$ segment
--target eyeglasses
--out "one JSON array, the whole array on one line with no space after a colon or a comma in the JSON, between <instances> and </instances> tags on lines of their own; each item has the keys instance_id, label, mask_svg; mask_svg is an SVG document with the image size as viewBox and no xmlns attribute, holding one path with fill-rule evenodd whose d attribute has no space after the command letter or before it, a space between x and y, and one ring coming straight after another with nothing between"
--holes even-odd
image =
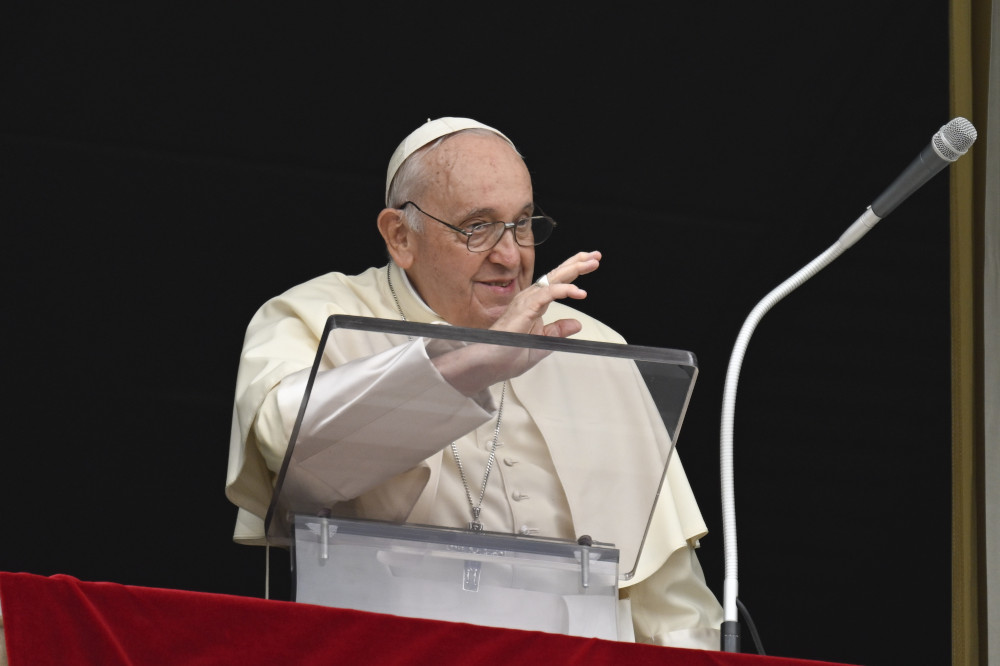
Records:
<instances>
[{"instance_id":1,"label":"eyeglasses","mask_svg":"<svg viewBox=\"0 0 1000 666\"><path fill-rule=\"evenodd\" d=\"M556 225L555 221L536 207L535 211L540 214L522 218L514 222L488 221L473 219L466 224L466 228L457 227L427 213L412 201L406 201L399 209L411 205L424 215L446 226L450 229L466 237L467 249L472 252L487 252L498 244L505 231L512 230L513 237L518 246L529 247L539 245L550 237Z\"/></svg>"}]
</instances>

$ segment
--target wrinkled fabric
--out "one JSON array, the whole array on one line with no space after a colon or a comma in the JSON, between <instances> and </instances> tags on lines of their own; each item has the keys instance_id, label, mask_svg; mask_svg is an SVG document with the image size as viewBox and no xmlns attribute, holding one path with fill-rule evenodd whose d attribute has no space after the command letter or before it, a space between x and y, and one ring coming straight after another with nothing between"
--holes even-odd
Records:
<instances>
[{"instance_id":1,"label":"wrinkled fabric","mask_svg":"<svg viewBox=\"0 0 1000 666\"><path fill-rule=\"evenodd\" d=\"M333 272L304 283L265 303L249 324L237 380L226 494L241 510L233 538L244 543L263 543L263 521L302 393L303 377L312 365L327 318L334 313L399 320L383 266L353 277ZM379 437L359 437L354 445L348 438L328 451L316 451L334 478L341 464L343 481L331 480L330 498L347 504L360 517L441 525L443 515L469 515L462 485L447 482L447 445L473 422L488 422L495 407L489 399L474 401L449 390L443 379L429 371L429 352L415 342L406 350L376 336L352 349L335 349L337 373L353 359L363 359L347 382L355 392L401 391L386 367L403 372L424 391L433 391L447 414L467 413L470 420L453 433L437 432L448 420L428 430L408 419L401 422L366 413ZM650 423L648 394L634 375L595 384L594 377L575 377L573 367L542 363L510 382L509 410L522 410L536 429L537 449L550 455L537 462L536 484L547 501L537 506L562 507L571 520L568 534L546 534L571 540L584 533L623 549L623 563L636 554L648 514L641 511L594 524L610 493L643 495L645 488L609 487L610 479L631 479L629 467L662 469L665 461L644 457L663 443L634 444L647 434L624 438L633 448L625 452L610 446L584 452L565 425L607 408L617 398L636 423ZM705 583L693 548L707 531L679 458L674 451L635 576L625 584L631 589L651 578L657 592L630 600L637 639L663 643L687 629L702 628L715 633L702 647L717 649L722 610ZM620 335L594 319L559 302L550 304L545 321L572 317L584 325L577 338L623 344ZM442 323L404 283L395 289L408 321ZM374 455L361 459L366 446L389 446L414 452L401 456ZM579 458L601 461L580 473ZM410 461L403 465L377 464L388 458ZM671 603L657 603L657 594L670 596ZM531 512L525 514L525 527L532 524ZM400 278L399 268L392 266L394 279ZM607 474L592 476L604 466ZM520 525L502 525L514 532ZM337 428L332 421L322 427Z\"/></svg>"}]
</instances>

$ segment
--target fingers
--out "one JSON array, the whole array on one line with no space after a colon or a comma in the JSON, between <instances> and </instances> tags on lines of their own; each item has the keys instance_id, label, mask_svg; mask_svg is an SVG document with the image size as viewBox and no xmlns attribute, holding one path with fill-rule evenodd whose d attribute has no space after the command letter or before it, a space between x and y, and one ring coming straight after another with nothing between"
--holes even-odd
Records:
<instances>
[{"instance_id":1,"label":"fingers","mask_svg":"<svg viewBox=\"0 0 1000 666\"><path fill-rule=\"evenodd\" d=\"M582 325L578 320L572 319L561 319L544 326L541 334L551 337L568 337L582 330Z\"/></svg>"},{"instance_id":2,"label":"fingers","mask_svg":"<svg viewBox=\"0 0 1000 666\"><path fill-rule=\"evenodd\" d=\"M542 316L551 302L567 298L579 300L587 297L587 291L573 283L580 276L596 271L599 266L602 255L598 250L592 252L580 252L565 261L554 269L542 275L533 285L537 288L529 289L523 301L519 302L515 299L514 307L525 306L530 311L529 318L535 318L532 328L545 335L559 337L567 337L580 331L582 326L578 321L571 319L561 320L539 327Z\"/></svg>"},{"instance_id":3,"label":"fingers","mask_svg":"<svg viewBox=\"0 0 1000 666\"><path fill-rule=\"evenodd\" d=\"M552 335L562 337L573 334L576 330L565 332L562 323L551 329L543 323L543 316L552 302L559 299L568 298L582 299L586 297L586 292L573 284L564 283L550 284L546 286L537 285L521 292L511 302L506 310L491 328L495 330L502 330L542 335Z\"/></svg>"},{"instance_id":4,"label":"fingers","mask_svg":"<svg viewBox=\"0 0 1000 666\"><path fill-rule=\"evenodd\" d=\"M541 276L535 284L542 287L563 283L570 283L580 276L595 271L599 266L602 255L598 250L591 252L581 252L566 260L556 268Z\"/></svg>"},{"instance_id":5,"label":"fingers","mask_svg":"<svg viewBox=\"0 0 1000 666\"><path fill-rule=\"evenodd\" d=\"M571 319L560 320L549 324L543 324L542 318L550 304L557 300L569 298L579 300L587 297L587 291L573 283L579 276L593 272L599 267L601 256L599 251L577 253L549 272L542 275L531 288L523 291L514 298L504 313L491 328L501 330L539 334L557 337L567 337L580 331L582 326L578 321Z\"/></svg>"},{"instance_id":6,"label":"fingers","mask_svg":"<svg viewBox=\"0 0 1000 666\"><path fill-rule=\"evenodd\" d=\"M547 303L565 298L580 299L586 298L588 292L575 284L570 282L563 283L550 282L547 286L537 285L542 288L539 294L534 294L533 300Z\"/></svg>"}]
</instances>

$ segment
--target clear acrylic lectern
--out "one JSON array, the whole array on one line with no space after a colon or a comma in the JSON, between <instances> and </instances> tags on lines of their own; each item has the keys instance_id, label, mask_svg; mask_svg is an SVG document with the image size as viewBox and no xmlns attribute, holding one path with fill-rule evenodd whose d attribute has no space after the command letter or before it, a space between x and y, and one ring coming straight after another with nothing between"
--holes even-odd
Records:
<instances>
[{"instance_id":1,"label":"clear acrylic lectern","mask_svg":"<svg viewBox=\"0 0 1000 666\"><path fill-rule=\"evenodd\" d=\"M618 584L634 577L658 496L698 372L692 352L340 315L329 317L312 366L266 520L268 543L291 548L296 601L392 614L617 640ZM511 445L543 447L565 493L574 534L523 533L519 530L499 531L487 522L481 531L452 518L453 524L435 524L435 500L451 444L497 418L497 394L487 387L468 396L445 381L439 368L462 368L463 388L506 380L504 418L517 426L506 436L524 439ZM501 470L495 472L487 491L510 494ZM380 506L379 488L395 483L400 490ZM467 483L478 496L477 478ZM374 505L387 515L371 515ZM402 514L393 502L405 504Z\"/></svg>"}]
</instances>

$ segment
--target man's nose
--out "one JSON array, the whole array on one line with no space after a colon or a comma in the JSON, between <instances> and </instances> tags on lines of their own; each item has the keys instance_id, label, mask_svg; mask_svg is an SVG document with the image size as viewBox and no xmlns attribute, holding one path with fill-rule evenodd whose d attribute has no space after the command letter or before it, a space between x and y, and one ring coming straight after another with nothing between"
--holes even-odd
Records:
<instances>
[{"instance_id":1,"label":"man's nose","mask_svg":"<svg viewBox=\"0 0 1000 666\"><path fill-rule=\"evenodd\" d=\"M520 253L519 246L516 242L514 234L514 228L506 228L503 232L498 242L491 250L491 255L495 256L503 263L508 263L517 259Z\"/></svg>"}]
</instances>

